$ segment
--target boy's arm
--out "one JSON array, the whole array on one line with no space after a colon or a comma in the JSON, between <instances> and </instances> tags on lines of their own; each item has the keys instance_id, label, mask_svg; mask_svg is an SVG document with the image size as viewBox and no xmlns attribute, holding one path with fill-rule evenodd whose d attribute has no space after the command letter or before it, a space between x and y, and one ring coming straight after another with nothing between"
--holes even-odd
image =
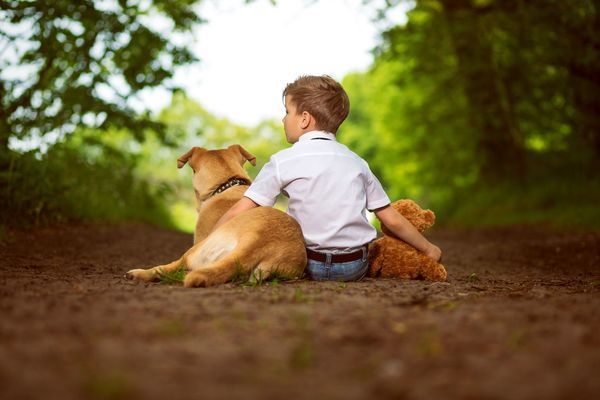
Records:
<instances>
[{"instance_id":1,"label":"boy's arm","mask_svg":"<svg viewBox=\"0 0 600 400\"><path fill-rule=\"evenodd\" d=\"M273 156L269 162L264 165L254 181L246 191L243 197L230 208L217 222L213 228L213 231L234 217L243 212L259 206L274 206L277 195L280 193L281 187L278 175L276 163Z\"/></svg>"},{"instance_id":2,"label":"boy's arm","mask_svg":"<svg viewBox=\"0 0 600 400\"><path fill-rule=\"evenodd\" d=\"M219 219L215 225L212 230L215 230L226 222L243 212L259 206L259 205L252 200L246 197L243 197L237 202Z\"/></svg>"},{"instance_id":3,"label":"boy's arm","mask_svg":"<svg viewBox=\"0 0 600 400\"><path fill-rule=\"evenodd\" d=\"M436 261L437 263L441 258L441 249L428 241L407 219L390 206L389 205L375 210L374 211L379 220L398 238L406 242Z\"/></svg>"}]
</instances>

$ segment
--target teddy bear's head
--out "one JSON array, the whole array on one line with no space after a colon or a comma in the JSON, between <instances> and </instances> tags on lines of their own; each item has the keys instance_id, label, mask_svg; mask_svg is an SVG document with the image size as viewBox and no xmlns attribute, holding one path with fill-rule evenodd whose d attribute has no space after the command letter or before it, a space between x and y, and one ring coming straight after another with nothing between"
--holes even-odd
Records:
<instances>
[{"instance_id":1,"label":"teddy bear's head","mask_svg":"<svg viewBox=\"0 0 600 400\"><path fill-rule=\"evenodd\" d=\"M435 215L433 211L429 210L423 210L418 204L411 200L407 199L397 200L390 205L401 214L421 232L433 225L435 220ZM386 227L383 224L381 225L382 231L385 235L392 235Z\"/></svg>"}]
</instances>

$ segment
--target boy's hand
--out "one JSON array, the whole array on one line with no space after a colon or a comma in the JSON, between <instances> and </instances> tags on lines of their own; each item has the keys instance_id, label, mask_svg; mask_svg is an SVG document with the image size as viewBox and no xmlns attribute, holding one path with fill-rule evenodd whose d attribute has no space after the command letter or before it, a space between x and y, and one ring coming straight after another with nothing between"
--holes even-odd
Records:
<instances>
[{"instance_id":1,"label":"boy's hand","mask_svg":"<svg viewBox=\"0 0 600 400\"><path fill-rule=\"evenodd\" d=\"M215 225L212 230L213 231L215 230L226 222L243 212L259 206L259 205L249 198L243 196L239 201L234 204L224 215L222 215Z\"/></svg>"},{"instance_id":2,"label":"boy's hand","mask_svg":"<svg viewBox=\"0 0 600 400\"><path fill-rule=\"evenodd\" d=\"M437 262L441 260L442 253L439 247L436 246L429 242L408 220L389 205L376 210L375 209L375 214L384 225L398 238L406 242Z\"/></svg>"},{"instance_id":3,"label":"boy's hand","mask_svg":"<svg viewBox=\"0 0 600 400\"><path fill-rule=\"evenodd\" d=\"M441 249L435 245L430 243L427 249L424 253L427 256L431 258L435 261L437 262L441 262L442 254Z\"/></svg>"}]
</instances>

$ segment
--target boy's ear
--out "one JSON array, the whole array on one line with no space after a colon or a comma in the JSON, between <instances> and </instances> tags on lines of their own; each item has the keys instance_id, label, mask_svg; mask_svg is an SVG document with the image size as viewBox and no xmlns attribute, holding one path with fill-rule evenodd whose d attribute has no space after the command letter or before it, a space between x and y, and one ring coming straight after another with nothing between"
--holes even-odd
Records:
<instances>
[{"instance_id":1,"label":"boy's ear","mask_svg":"<svg viewBox=\"0 0 600 400\"><path fill-rule=\"evenodd\" d=\"M177 166L178 168L182 168L195 154L200 154L207 151L206 150L206 149L199 147L192 147L189 151L184 154L177 159ZM196 169L191 165L194 170Z\"/></svg>"},{"instance_id":2,"label":"boy's ear","mask_svg":"<svg viewBox=\"0 0 600 400\"><path fill-rule=\"evenodd\" d=\"M311 114L307 111L303 111L302 114L302 118L300 122L300 128L303 129L307 129L311 122L311 119L314 119Z\"/></svg>"},{"instance_id":3,"label":"boy's ear","mask_svg":"<svg viewBox=\"0 0 600 400\"><path fill-rule=\"evenodd\" d=\"M254 156L246 150L240 145L239 144L236 144L229 146L228 149L235 152L235 153L239 155L240 159L240 164L243 165L245 161L249 161L254 167L256 164L256 157Z\"/></svg>"}]
</instances>

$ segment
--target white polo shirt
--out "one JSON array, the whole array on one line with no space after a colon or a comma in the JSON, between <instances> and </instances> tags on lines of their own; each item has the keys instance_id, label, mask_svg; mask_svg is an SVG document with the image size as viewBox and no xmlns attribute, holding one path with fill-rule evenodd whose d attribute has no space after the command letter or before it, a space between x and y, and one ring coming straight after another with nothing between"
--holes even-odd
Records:
<instances>
[{"instance_id":1,"label":"white polo shirt","mask_svg":"<svg viewBox=\"0 0 600 400\"><path fill-rule=\"evenodd\" d=\"M367 163L344 145L337 142L334 134L322 131L312 131L302 135L294 145L273 155L247 190L244 195L261 206L273 206L278 195L282 193L289 198L288 213L299 222L308 248L315 251L338 253L350 252L363 245L372 241L376 236L376 231L366 218L366 210L372 210L388 205L390 201L380 183L370 170Z\"/></svg>"}]
</instances>

